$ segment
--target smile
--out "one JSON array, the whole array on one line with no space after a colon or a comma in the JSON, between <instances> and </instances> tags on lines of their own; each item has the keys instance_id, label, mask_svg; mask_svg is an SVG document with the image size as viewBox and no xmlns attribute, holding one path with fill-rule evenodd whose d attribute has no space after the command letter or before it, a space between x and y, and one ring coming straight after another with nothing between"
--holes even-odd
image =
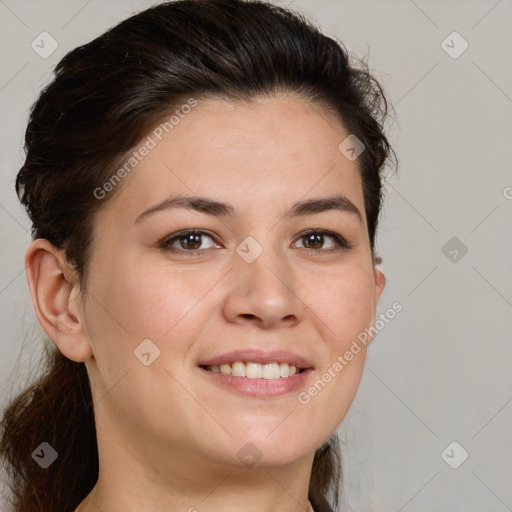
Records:
<instances>
[{"instance_id":1,"label":"smile","mask_svg":"<svg viewBox=\"0 0 512 512\"><path fill-rule=\"evenodd\" d=\"M198 367L204 377L215 387L255 398L264 398L277 397L301 390L310 379L314 371L313 362L306 357L286 350L280 350L264 351L260 349L248 348L240 350L236 350L213 356L198 361Z\"/></svg>"},{"instance_id":2,"label":"smile","mask_svg":"<svg viewBox=\"0 0 512 512\"><path fill-rule=\"evenodd\" d=\"M275 362L263 364L252 362L236 361L232 363L225 363L218 365L212 365L202 366L207 370L214 373L218 373L251 379L264 379L271 380L291 377L298 373L300 373L305 370L286 363L279 363Z\"/></svg>"}]
</instances>

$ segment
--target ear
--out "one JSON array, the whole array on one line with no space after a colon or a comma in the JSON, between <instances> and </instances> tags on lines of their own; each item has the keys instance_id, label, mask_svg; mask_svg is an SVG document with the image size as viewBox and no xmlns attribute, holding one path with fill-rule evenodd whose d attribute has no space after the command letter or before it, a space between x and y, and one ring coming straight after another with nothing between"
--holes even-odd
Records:
<instances>
[{"instance_id":1,"label":"ear","mask_svg":"<svg viewBox=\"0 0 512 512\"><path fill-rule=\"evenodd\" d=\"M386 278L379 264L378 266L374 266L374 286L375 308L377 307L380 297L385 287L386 282Z\"/></svg>"},{"instance_id":2,"label":"ear","mask_svg":"<svg viewBox=\"0 0 512 512\"><path fill-rule=\"evenodd\" d=\"M92 356L92 350L89 342L85 334L82 304L79 299L80 295L80 289L76 273L68 265L63 252L52 245L47 239L36 239L30 245L26 253L25 262L27 277L32 299L38 320L43 329L63 355L76 362L82 362Z\"/></svg>"},{"instance_id":3,"label":"ear","mask_svg":"<svg viewBox=\"0 0 512 512\"><path fill-rule=\"evenodd\" d=\"M382 264L381 266L382 259L377 256L373 264L374 280L374 301L372 317L371 326L375 326L376 317L376 313L379 301L386 284L386 278L382 270ZM370 341L372 341L375 335L372 335Z\"/></svg>"},{"instance_id":4,"label":"ear","mask_svg":"<svg viewBox=\"0 0 512 512\"><path fill-rule=\"evenodd\" d=\"M376 310L381 295L384 289L386 282L386 278L383 272L382 263L382 257L375 251L373 260L374 282L374 309Z\"/></svg>"}]
</instances>

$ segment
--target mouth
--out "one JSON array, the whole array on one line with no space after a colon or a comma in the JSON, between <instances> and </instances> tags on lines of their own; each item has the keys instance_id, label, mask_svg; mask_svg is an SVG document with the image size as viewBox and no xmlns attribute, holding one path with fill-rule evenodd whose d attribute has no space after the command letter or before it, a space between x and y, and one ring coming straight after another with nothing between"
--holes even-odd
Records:
<instances>
[{"instance_id":1,"label":"mouth","mask_svg":"<svg viewBox=\"0 0 512 512\"><path fill-rule=\"evenodd\" d=\"M299 390L305 385L314 370L313 365L304 357L285 351L263 352L259 350L238 350L218 356L208 360L202 361L198 365L201 372L212 385L240 394L257 398L265 398L282 395Z\"/></svg>"},{"instance_id":2,"label":"mouth","mask_svg":"<svg viewBox=\"0 0 512 512\"><path fill-rule=\"evenodd\" d=\"M303 372L307 368L298 368L294 365L286 363L281 363L275 362L262 364L255 362L236 361L231 363L225 363L218 365L201 365L201 368L214 373L220 373L224 375L231 375L237 377L242 377L250 379L265 379L270 380L288 378Z\"/></svg>"}]
</instances>

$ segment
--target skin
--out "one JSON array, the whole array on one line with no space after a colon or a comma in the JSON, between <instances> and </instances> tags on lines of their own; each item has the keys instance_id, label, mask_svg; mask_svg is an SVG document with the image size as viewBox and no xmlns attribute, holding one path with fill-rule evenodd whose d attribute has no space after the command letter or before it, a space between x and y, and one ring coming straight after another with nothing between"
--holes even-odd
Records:
<instances>
[{"instance_id":1,"label":"skin","mask_svg":"<svg viewBox=\"0 0 512 512\"><path fill-rule=\"evenodd\" d=\"M332 435L352 403L362 374L366 353L364 347L308 405L299 404L297 394L312 385L374 320L377 304L385 285L385 276L373 266L366 224L362 188L357 162L346 159L337 148L349 134L336 116L290 94L243 103L204 99L132 171L95 219L93 251L85 299L64 255L46 240L36 239L27 250L26 265L29 284L39 322L61 352L74 361L85 361L91 383L98 436L100 471L98 483L76 511L235 511L264 512L308 510L307 492L314 452ZM257 398L211 384L198 367L199 361L240 348L284 349L308 358L315 368L301 389L277 397ZM200 195L235 206L234 216L218 217L182 208L161 211L134 222L142 212L173 194ZM351 212L333 210L290 218L284 216L295 202L332 196L341 193L360 209L361 220ZM217 238L203 237L200 251L191 255L175 240L174 251L160 247L161 240L182 229L205 229ZM352 248L325 252L337 245L329 235L312 248L302 232L313 228L333 231L343 236ZM134 355L135 348L148 337L160 349L160 356L146 367ZM253 237L264 251L253 263L246 263L235 250L247 236ZM248 467L236 454L249 441L262 455L255 467Z\"/></svg>"}]
</instances>

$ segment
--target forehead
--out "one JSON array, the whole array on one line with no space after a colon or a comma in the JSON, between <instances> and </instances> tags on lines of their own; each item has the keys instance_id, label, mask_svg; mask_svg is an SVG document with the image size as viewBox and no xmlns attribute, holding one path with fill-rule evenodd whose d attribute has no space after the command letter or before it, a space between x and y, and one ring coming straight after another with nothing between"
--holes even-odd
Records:
<instances>
[{"instance_id":1,"label":"forehead","mask_svg":"<svg viewBox=\"0 0 512 512\"><path fill-rule=\"evenodd\" d=\"M144 209L172 194L211 196L242 207L292 204L302 197L343 194L360 207L364 216L363 197L358 162L347 159L337 147L350 135L337 116L316 105L290 95L257 99L249 103L213 99L197 100L196 106L179 112L179 116L169 113L152 129L126 157L125 172L120 189L107 209L114 208L133 218Z\"/></svg>"}]
</instances>

